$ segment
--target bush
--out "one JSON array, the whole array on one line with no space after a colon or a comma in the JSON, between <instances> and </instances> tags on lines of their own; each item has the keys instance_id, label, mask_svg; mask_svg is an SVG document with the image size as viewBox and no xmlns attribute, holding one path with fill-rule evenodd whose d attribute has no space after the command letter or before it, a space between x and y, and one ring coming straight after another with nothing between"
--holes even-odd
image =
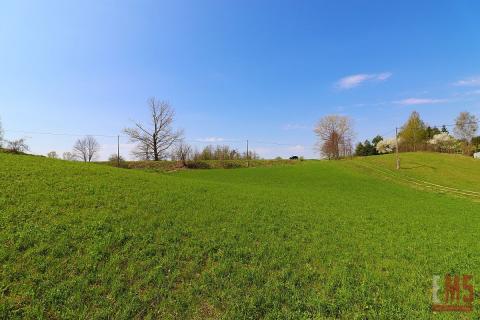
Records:
<instances>
[{"instance_id":1,"label":"bush","mask_svg":"<svg viewBox=\"0 0 480 320\"><path fill-rule=\"evenodd\" d=\"M123 155L118 156L117 154L113 154L109 156L108 161L113 162L118 162L116 161L123 162L126 160L121 156Z\"/></svg>"},{"instance_id":2,"label":"bush","mask_svg":"<svg viewBox=\"0 0 480 320\"><path fill-rule=\"evenodd\" d=\"M189 161L186 163L186 167L190 169L211 169L211 167L209 163L202 161Z\"/></svg>"},{"instance_id":3,"label":"bush","mask_svg":"<svg viewBox=\"0 0 480 320\"><path fill-rule=\"evenodd\" d=\"M226 162L223 164L223 168L228 169L232 169L241 168L243 167L241 163L235 162Z\"/></svg>"}]
</instances>

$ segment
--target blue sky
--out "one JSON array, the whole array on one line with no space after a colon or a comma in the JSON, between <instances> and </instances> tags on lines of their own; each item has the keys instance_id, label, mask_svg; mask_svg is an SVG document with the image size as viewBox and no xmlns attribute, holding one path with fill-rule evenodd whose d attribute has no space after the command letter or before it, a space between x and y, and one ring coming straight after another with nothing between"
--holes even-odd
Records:
<instances>
[{"instance_id":1,"label":"blue sky","mask_svg":"<svg viewBox=\"0 0 480 320\"><path fill-rule=\"evenodd\" d=\"M41 132L116 135L133 120L146 120L146 100L152 96L169 101L176 111L176 125L185 130L187 139L200 146L206 141L250 139L252 147L265 157L299 155L314 157L313 145L316 139L311 129L320 117L334 113L348 115L354 120L358 141L380 134L392 137L395 126L402 124L413 110L419 111L424 120L433 125L450 124L459 112L465 110L480 116L480 1L156 1L35 1L7 0L0 3L0 115L7 138L27 137L33 152L68 151L75 140L75 136L49 136L23 132ZM98 137L103 146L102 157L115 151L115 138ZM122 153L128 156L127 140L122 139ZM233 147L244 148L244 142L230 142ZM258 142L278 142L286 145L267 144Z\"/></svg>"}]
</instances>

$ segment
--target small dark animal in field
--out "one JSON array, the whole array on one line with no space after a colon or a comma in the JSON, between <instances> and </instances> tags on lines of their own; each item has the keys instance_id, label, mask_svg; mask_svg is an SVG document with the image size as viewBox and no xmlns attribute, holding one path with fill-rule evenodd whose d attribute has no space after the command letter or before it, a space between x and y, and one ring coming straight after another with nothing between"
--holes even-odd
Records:
<instances>
[{"instance_id":1,"label":"small dark animal in field","mask_svg":"<svg viewBox=\"0 0 480 320\"><path fill-rule=\"evenodd\" d=\"M293 160L297 160L300 158L297 156L292 156L288 159Z\"/></svg>"}]
</instances>

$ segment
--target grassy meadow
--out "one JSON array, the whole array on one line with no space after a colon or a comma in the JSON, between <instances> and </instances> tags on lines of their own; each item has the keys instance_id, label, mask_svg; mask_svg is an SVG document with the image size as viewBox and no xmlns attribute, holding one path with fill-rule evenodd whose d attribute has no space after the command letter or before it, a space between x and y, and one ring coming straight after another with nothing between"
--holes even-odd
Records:
<instances>
[{"instance_id":1,"label":"grassy meadow","mask_svg":"<svg viewBox=\"0 0 480 320\"><path fill-rule=\"evenodd\" d=\"M433 315L431 311L432 276L448 273L480 275L480 203L475 199L432 190L421 190L407 183L399 183L370 168L393 171L394 159L391 155L340 161L306 161L284 166L164 172L122 169L96 164L88 164L0 153L0 318L62 319L66 318L237 319L321 319L330 318L363 319L367 318L402 319L456 318L458 314L445 313ZM394 174L463 189L480 191L480 161L446 155L419 153L402 155L403 170ZM475 302L473 316L480 317L480 306Z\"/></svg>"}]
</instances>

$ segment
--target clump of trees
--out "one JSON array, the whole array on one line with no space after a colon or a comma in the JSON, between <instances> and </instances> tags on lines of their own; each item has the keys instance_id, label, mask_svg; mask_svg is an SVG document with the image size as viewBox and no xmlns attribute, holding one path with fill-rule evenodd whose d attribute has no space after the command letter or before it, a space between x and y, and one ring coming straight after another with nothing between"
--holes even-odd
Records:
<instances>
[{"instance_id":1,"label":"clump of trees","mask_svg":"<svg viewBox=\"0 0 480 320\"><path fill-rule=\"evenodd\" d=\"M173 108L165 101L160 101L155 98L151 98L148 102L150 117L150 123L147 124L136 122L134 127L124 129L124 132L130 137L130 141L137 144L136 149L132 152L136 158L142 160L151 160L158 161L167 158L169 154L169 149L177 143L182 140L183 131L173 129L173 124L175 112Z\"/></svg>"},{"instance_id":2,"label":"clump of trees","mask_svg":"<svg viewBox=\"0 0 480 320\"><path fill-rule=\"evenodd\" d=\"M26 143L26 141L24 138L20 138L15 140L7 141L7 150L14 153L24 153L28 151L29 151L29 147Z\"/></svg>"},{"instance_id":3,"label":"clump of trees","mask_svg":"<svg viewBox=\"0 0 480 320\"><path fill-rule=\"evenodd\" d=\"M76 159L76 158L74 154L70 152L64 152L62 155L62 159L66 161L75 161Z\"/></svg>"},{"instance_id":4,"label":"clump of trees","mask_svg":"<svg viewBox=\"0 0 480 320\"><path fill-rule=\"evenodd\" d=\"M13 140L5 140L4 137L4 132L1 121L0 122L0 148L4 148L10 152L15 153L24 153L28 151L29 151L29 147L26 142L26 138L21 138Z\"/></svg>"},{"instance_id":5,"label":"clump of trees","mask_svg":"<svg viewBox=\"0 0 480 320\"><path fill-rule=\"evenodd\" d=\"M171 154L171 159L175 161L180 161L185 165L189 161L227 160L257 160L261 158L255 151L243 152L243 153L227 145L208 145L199 150L200 149L194 149L189 145L182 141L175 146Z\"/></svg>"},{"instance_id":6,"label":"clump of trees","mask_svg":"<svg viewBox=\"0 0 480 320\"><path fill-rule=\"evenodd\" d=\"M359 142L356 147L355 151L355 155L360 156L367 156L378 155L379 153L377 149L377 144L384 139L379 135L378 135L372 139L372 143L368 139L363 142Z\"/></svg>"},{"instance_id":7,"label":"clump of trees","mask_svg":"<svg viewBox=\"0 0 480 320\"><path fill-rule=\"evenodd\" d=\"M434 151L441 152L445 152L449 153L453 152L459 147L460 143L453 137L447 132L442 132L433 136L432 139L428 140L428 144L432 146L434 149Z\"/></svg>"},{"instance_id":8,"label":"clump of trees","mask_svg":"<svg viewBox=\"0 0 480 320\"><path fill-rule=\"evenodd\" d=\"M47 155L48 158L56 159L60 158L59 157L56 151L50 151Z\"/></svg>"},{"instance_id":9,"label":"clump of trees","mask_svg":"<svg viewBox=\"0 0 480 320\"><path fill-rule=\"evenodd\" d=\"M478 121L475 116L467 112L461 112L455 121L454 132L454 136L451 135L444 124L441 128L428 126L421 118L419 113L414 110L407 121L400 129L397 139L395 137L384 139L378 135L370 144L368 140L363 143L358 144L356 150L356 155L366 156L376 154L371 149L374 144L377 154L391 153L396 150L398 140L398 149L403 152L414 151L428 151L452 153L461 153L470 155L477 150L480 150L480 136L475 136L478 130Z\"/></svg>"},{"instance_id":10,"label":"clump of trees","mask_svg":"<svg viewBox=\"0 0 480 320\"><path fill-rule=\"evenodd\" d=\"M320 119L316 125L314 131L317 136L317 141L316 145L317 149L324 158L337 160L346 157L351 156L353 151L352 142L354 136L352 120L349 117L337 115L329 115Z\"/></svg>"}]
</instances>

